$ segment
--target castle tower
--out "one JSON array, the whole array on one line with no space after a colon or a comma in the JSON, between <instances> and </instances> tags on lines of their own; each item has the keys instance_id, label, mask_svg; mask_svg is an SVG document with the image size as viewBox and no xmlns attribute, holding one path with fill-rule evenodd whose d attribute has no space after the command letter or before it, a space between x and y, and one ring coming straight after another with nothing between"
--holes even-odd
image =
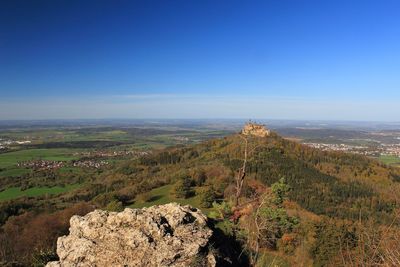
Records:
<instances>
[{"instance_id":1,"label":"castle tower","mask_svg":"<svg viewBox=\"0 0 400 267\"><path fill-rule=\"evenodd\" d=\"M259 137L265 137L270 135L270 130L268 130L265 126L265 125L254 123L251 121L249 121L249 122L245 124L244 128L242 129L241 134L246 135L251 135Z\"/></svg>"}]
</instances>

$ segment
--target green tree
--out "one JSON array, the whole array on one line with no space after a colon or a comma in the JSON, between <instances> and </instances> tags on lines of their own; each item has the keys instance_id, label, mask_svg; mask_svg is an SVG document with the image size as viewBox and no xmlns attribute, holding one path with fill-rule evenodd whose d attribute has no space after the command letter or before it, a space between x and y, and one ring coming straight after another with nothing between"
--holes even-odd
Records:
<instances>
[{"instance_id":1,"label":"green tree","mask_svg":"<svg viewBox=\"0 0 400 267\"><path fill-rule=\"evenodd\" d=\"M178 181L175 186L174 191L176 197L179 198L188 198L194 195L194 192L191 186L192 182L190 178L189 177L185 177L185 178L178 180Z\"/></svg>"},{"instance_id":2,"label":"green tree","mask_svg":"<svg viewBox=\"0 0 400 267\"><path fill-rule=\"evenodd\" d=\"M232 205L229 203L225 201L222 201L220 204L216 202L213 202L212 204L213 210L209 213L209 217L215 219L222 220L227 219L231 217L233 213L232 212Z\"/></svg>"},{"instance_id":3,"label":"green tree","mask_svg":"<svg viewBox=\"0 0 400 267\"><path fill-rule=\"evenodd\" d=\"M274 204L281 206L285 197L286 197L287 192L289 192L290 188L286 183L285 180L286 179L282 177L279 181L273 184L272 184L271 188L273 193L274 193Z\"/></svg>"},{"instance_id":4,"label":"green tree","mask_svg":"<svg viewBox=\"0 0 400 267\"><path fill-rule=\"evenodd\" d=\"M206 208L210 208L215 200L216 200L216 195L214 190L213 187L210 187L202 193L200 203L201 207Z\"/></svg>"},{"instance_id":5,"label":"green tree","mask_svg":"<svg viewBox=\"0 0 400 267\"><path fill-rule=\"evenodd\" d=\"M356 229L351 225L347 223L324 218L321 222L316 223L315 228L315 243L311 249L311 253L314 259L314 265L319 266L336 265L331 262L341 255L341 249L347 250L351 250L356 246L357 240L357 236Z\"/></svg>"},{"instance_id":6,"label":"green tree","mask_svg":"<svg viewBox=\"0 0 400 267\"><path fill-rule=\"evenodd\" d=\"M249 229L247 231L249 234L248 238L250 243L254 243L254 254L251 261L256 262L259 255L260 247L267 247L276 250L278 241L286 234L291 233L298 224L298 219L288 215L282 204L287 192L289 191L289 187L285 183L284 179L282 178L271 186L271 191L268 191L262 196L260 204L253 214L254 222L254 231Z\"/></svg>"},{"instance_id":7,"label":"green tree","mask_svg":"<svg viewBox=\"0 0 400 267\"><path fill-rule=\"evenodd\" d=\"M271 206L265 206L260 209L258 216L259 216L258 220L261 221L258 225L263 226L259 228L260 232L260 245L271 248L276 248L277 242L283 235L285 233L290 233L295 227L298 223L298 218L294 217L288 215L285 209Z\"/></svg>"}]
</instances>

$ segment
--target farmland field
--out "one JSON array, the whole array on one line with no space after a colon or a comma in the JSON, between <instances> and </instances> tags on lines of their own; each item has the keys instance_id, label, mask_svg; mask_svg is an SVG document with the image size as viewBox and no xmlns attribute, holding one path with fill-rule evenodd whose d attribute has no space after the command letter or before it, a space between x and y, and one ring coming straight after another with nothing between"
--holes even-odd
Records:
<instances>
[{"instance_id":1,"label":"farmland field","mask_svg":"<svg viewBox=\"0 0 400 267\"><path fill-rule=\"evenodd\" d=\"M26 190L21 190L20 188L16 187L12 187L0 192L0 201L3 201L25 196L26 197L34 197L48 194L52 195L53 194L58 194L70 191L77 188L81 185L77 184L73 184L75 185L68 185L64 187L59 186L51 187L36 187L30 188Z\"/></svg>"},{"instance_id":2,"label":"farmland field","mask_svg":"<svg viewBox=\"0 0 400 267\"><path fill-rule=\"evenodd\" d=\"M9 168L7 169L2 170L4 171L0 171L0 178L1 176L6 177L17 177L22 175L27 174L31 172L32 171L24 168Z\"/></svg>"},{"instance_id":3,"label":"farmland field","mask_svg":"<svg viewBox=\"0 0 400 267\"><path fill-rule=\"evenodd\" d=\"M19 162L31 160L36 159L48 160L59 161L69 161L78 158L72 154L78 151L73 149L27 149L23 150L16 151L0 154L0 168L5 168L9 167L14 166Z\"/></svg>"},{"instance_id":4,"label":"farmland field","mask_svg":"<svg viewBox=\"0 0 400 267\"><path fill-rule=\"evenodd\" d=\"M400 166L400 157L392 156L383 155L379 157L379 160L386 164L390 165L399 166Z\"/></svg>"},{"instance_id":5,"label":"farmland field","mask_svg":"<svg viewBox=\"0 0 400 267\"><path fill-rule=\"evenodd\" d=\"M23 196L37 196L45 194L55 194L67 192L72 185L94 179L104 171L127 160L131 160L141 153L146 153L150 151L180 144L196 143L211 137L226 135L227 131L220 130L211 128L207 129L184 125L180 126L163 125L143 126L128 125L122 126L116 126L97 124L80 126L80 124L74 125L57 126L52 125L42 126L18 126L1 128L0 137L0 161L0 190L4 190L0 194L0 200L7 200ZM168 193L158 200L160 202L169 202ZM18 167L19 163L26 164ZM30 188L25 191L20 189ZM189 203L194 200L188 199ZM67 185L64 189L63 185Z\"/></svg>"}]
</instances>

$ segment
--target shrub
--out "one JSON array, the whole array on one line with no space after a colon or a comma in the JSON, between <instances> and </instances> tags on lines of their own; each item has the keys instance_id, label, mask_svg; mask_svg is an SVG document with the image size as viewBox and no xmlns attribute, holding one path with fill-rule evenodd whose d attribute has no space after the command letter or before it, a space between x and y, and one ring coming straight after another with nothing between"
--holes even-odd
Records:
<instances>
[{"instance_id":1,"label":"shrub","mask_svg":"<svg viewBox=\"0 0 400 267\"><path fill-rule=\"evenodd\" d=\"M232 211L232 207L228 202L224 201L219 204L217 202L213 202L212 204L213 210L209 213L209 217L213 219L223 220L226 219L230 218L233 214Z\"/></svg>"},{"instance_id":2,"label":"shrub","mask_svg":"<svg viewBox=\"0 0 400 267\"><path fill-rule=\"evenodd\" d=\"M293 253L296 248L297 244L298 246L298 241L295 233L285 233L277 243L278 249L284 252L285 253L289 254Z\"/></svg>"},{"instance_id":3,"label":"shrub","mask_svg":"<svg viewBox=\"0 0 400 267\"><path fill-rule=\"evenodd\" d=\"M191 182L190 178L186 177L187 178L180 179L176 184L174 190L175 196L178 198L188 198L194 195L194 192L191 187L192 180Z\"/></svg>"},{"instance_id":4,"label":"shrub","mask_svg":"<svg viewBox=\"0 0 400 267\"><path fill-rule=\"evenodd\" d=\"M192 175L194 181L197 186L201 186L204 185L205 182L207 178L207 176L204 170L200 169L199 170L195 170L197 171L193 174L193 177Z\"/></svg>"},{"instance_id":5,"label":"shrub","mask_svg":"<svg viewBox=\"0 0 400 267\"><path fill-rule=\"evenodd\" d=\"M124 207L123 206L122 202L115 200L111 202L106 206L106 208L105 209L109 211L118 211L116 212L122 211Z\"/></svg>"},{"instance_id":6,"label":"shrub","mask_svg":"<svg viewBox=\"0 0 400 267\"><path fill-rule=\"evenodd\" d=\"M210 187L202 193L200 203L201 207L205 208L209 208L213 205L212 204L216 199L216 195L214 189L211 187Z\"/></svg>"},{"instance_id":7,"label":"shrub","mask_svg":"<svg viewBox=\"0 0 400 267\"><path fill-rule=\"evenodd\" d=\"M144 192L146 193L142 193L139 197L140 200L144 202L149 202L151 200L152 196L149 192Z\"/></svg>"},{"instance_id":8,"label":"shrub","mask_svg":"<svg viewBox=\"0 0 400 267\"><path fill-rule=\"evenodd\" d=\"M48 249L46 250L41 250L35 251L33 255L32 256L32 266L36 267L40 267L44 266L49 262L58 260L58 257L55 251L51 250L52 249Z\"/></svg>"}]
</instances>

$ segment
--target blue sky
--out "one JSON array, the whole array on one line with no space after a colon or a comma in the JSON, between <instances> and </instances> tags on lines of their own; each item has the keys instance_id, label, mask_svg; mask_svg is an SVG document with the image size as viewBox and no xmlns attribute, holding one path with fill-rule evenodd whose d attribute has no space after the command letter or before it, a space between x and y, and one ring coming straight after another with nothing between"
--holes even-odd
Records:
<instances>
[{"instance_id":1,"label":"blue sky","mask_svg":"<svg viewBox=\"0 0 400 267\"><path fill-rule=\"evenodd\" d=\"M214 1L167 1L39 0L35 1L0 0L0 119L108 118L234 118L368 120L399 121L400 114L400 0L344 0Z\"/></svg>"}]
</instances>

